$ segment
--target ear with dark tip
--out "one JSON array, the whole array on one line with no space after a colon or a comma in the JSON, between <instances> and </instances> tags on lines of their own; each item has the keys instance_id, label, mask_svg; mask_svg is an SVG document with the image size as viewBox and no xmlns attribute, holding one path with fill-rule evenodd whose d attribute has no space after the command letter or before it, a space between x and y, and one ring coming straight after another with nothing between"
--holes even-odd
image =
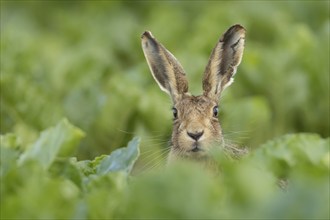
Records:
<instances>
[{"instance_id":1,"label":"ear with dark tip","mask_svg":"<svg viewBox=\"0 0 330 220\"><path fill-rule=\"evenodd\" d=\"M241 61L243 53L245 41L245 29L240 25L234 25L227 30L223 35L213 50L203 76L203 87L204 95L217 100L220 98L221 92L233 82L233 78L236 72L237 68Z\"/></svg>"},{"instance_id":2,"label":"ear with dark tip","mask_svg":"<svg viewBox=\"0 0 330 220\"><path fill-rule=\"evenodd\" d=\"M186 78L185 73L181 65L173 55L161 44L155 39L149 31L145 31L141 36L142 40L142 45L143 51L152 74L154 78L162 90L166 92L171 95L173 102L181 95L188 92L188 83Z\"/></svg>"}]
</instances>

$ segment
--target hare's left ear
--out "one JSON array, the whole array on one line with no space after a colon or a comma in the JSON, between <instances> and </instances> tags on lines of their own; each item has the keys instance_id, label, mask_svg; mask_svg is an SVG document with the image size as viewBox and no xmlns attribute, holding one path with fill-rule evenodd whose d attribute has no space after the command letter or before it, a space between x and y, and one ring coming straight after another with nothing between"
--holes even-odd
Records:
<instances>
[{"instance_id":1,"label":"hare's left ear","mask_svg":"<svg viewBox=\"0 0 330 220\"><path fill-rule=\"evenodd\" d=\"M242 26L238 25L234 25L227 30L220 39L215 47L212 52L208 63L204 73L203 81L203 85L204 95L208 97L217 101L220 98L221 92L233 82L233 76L235 75L237 68L241 61L243 53L245 40L245 30Z\"/></svg>"},{"instance_id":2,"label":"hare's left ear","mask_svg":"<svg viewBox=\"0 0 330 220\"><path fill-rule=\"evenodd\" d=\"M147 31L142 34L142 45L143 51L152 74L155 80L163 91L167 92L172 98L172 102L176 103L179 97L184 94L188 92L188 84L185 73L181 65L173 55L161 44L152 36L151 32Z\"/></svg>"}]
</instances>

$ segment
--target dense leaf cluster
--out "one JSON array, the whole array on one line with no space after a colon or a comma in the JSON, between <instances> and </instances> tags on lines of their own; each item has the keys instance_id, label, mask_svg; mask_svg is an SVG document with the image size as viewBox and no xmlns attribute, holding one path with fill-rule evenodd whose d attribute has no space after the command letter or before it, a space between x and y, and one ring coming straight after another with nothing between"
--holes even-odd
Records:
<instances>
[{"instance_id":1,"label":"dense leaf cluster","mask_svg":"<svg viewBox=\"0 0 330 220\"><path fill-rule=\"evenodd\" d=\"M271 2L249 1L166 1L156 2L104 1L100 2L86 1L78 2L48 1L1 1L1 47L0 111L1 115L0 128L1 133L14 132L26 141L34 142L39 132L65 117L81 128L88 134L79 147L78 158L89 159L124 145L135 135L142 136L142 151L163 148L171 131L171 104L167 95L160 91L150 73L141 49L140 36L144 30L149 30L179 59L186 71L192 93L196 95L201 93L202 74L212 49L220 36L226 29L234 24L239 23L245 27L247 31L244 56L235 78L235 83L224 93L219 106L220 113L219 117L226 139L239 142L253 148L271 138L293 132L308 132L317 133L324 137L329 135L329 1L275 1Z\"/></svg>"},{"instance_id":2,"label":"dense leaf cluster","mask_svg":"<svg viewBox=\"0 0 330 220\"><path fill-rule=\"evenodd\" d=\"M96 1L11 1L1 0L0 5L0 60L0 119L1 147L0 174L1 184L0 211L2 219L20 218L39 219L179 218L274 219L282 218L305 219L329 219L329 126L329 1ZM207 171L198 164L186 161L163 168L148 169L159 165L160 158L166 155L171 128L171 104L167 96L160 91L149 71L140 46L140 34L148 29L179 59L186 71L193 94L200 94L202 74L212 49L220 36L227 28L236 23L243 25L247 31L245 53L233 85L223 95L219 104L219 115L226 143L239 143L250 148L252 153L237 161L225 156L224 152L214 152L218 173ZM116 149L131 140L126 148ZM133 136L141 136L141 142Z\"/></svg>"},{"instance_id":3,"label":"dense leaf cluster","mask_svg":"<svg viewBox=\"0 0 330 220\"><path fill-rule=\"evenodd\" d=\"M84 135L82 131L65 120L61 120L57 125L42 132L36 142L29 146L22 142L18 136L11 134L1 136L1 159L0 163L1 191L1 218L67 219L152 218L171 218L176 219L185 218L262 218L329 219L329 181L330 164L329 139L323 139L313 134L305 134L287 135L265 144L239 161L228 158L220 151L213 153L219 169L218 173L204 169L199 164L184 161L140 175L130 176L133 166L139 155L139 139L135 138L124 148L117 149L109 155L103 155L91 160L78 160L70 154Z\"/></svg>"}]
</instances>

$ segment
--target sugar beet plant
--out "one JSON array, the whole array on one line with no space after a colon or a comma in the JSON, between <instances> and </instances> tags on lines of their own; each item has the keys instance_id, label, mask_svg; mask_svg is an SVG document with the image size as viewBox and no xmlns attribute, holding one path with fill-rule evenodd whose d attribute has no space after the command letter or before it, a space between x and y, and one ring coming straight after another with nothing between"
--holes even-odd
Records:
<instances>
[{"instance_id":1,"label":"sugar beet plant","mask_svg":"<svg viewBox=\"0 0 330 220\"><path fill-rule=\"evenodd\" d=\"M13 1L1 0L0 15L0 117L1 150L0 167L0 219L63 219L160 218L267 219L329 219L329 45L329 1L98 1ZM201 75L214 44L227 27L239 23L247 29L244 57L232 89L223 95L219 110L225 141L249 147L251 152L239 160L232 159L220 150L213 153L218 173L207 171L197 164L181 160L169 166L145 170L158 164L158 157L167 145L171 129L171 112L168 97L160 92L150 74L141 49L140 36L146 30L150 31L173 52L186 69L191 93L200 94Z\"/></svg>"},{"instance_id":2,"label":"sugar beet plant","mask_svg":"<svg viewBox=\"0 0 330 220\"><path fill-rule=\"evenodd\" d=\"M92 160L78 160L73 156L80 140L85 136L84 132L64 119L55 126L43 131L35 142L29 146L14 134L1 135L1 219L20 219L24 218L43 219L83 219L136 218L218 218L272 218L329 219L329 139L323 139L315 134L297 134L287 135L268 142L238 161L227 157L222 151L214 152L214 157L218 164L219 171L217 174L202 168L199 164L183 161L145 173L130 175L139 156L139 139L135 138L128 143L127 147L117 149L109 155L102 155Z\"/></svg>"}]
</instances>

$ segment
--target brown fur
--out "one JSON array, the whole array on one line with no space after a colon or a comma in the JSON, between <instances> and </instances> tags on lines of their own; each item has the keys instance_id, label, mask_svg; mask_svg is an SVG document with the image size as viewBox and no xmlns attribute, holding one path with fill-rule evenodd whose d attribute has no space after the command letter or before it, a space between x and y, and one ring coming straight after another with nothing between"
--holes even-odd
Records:
<instances>
[{"instance_id":1,"label":"brown fur","mask_svg":"<svg viewBox=\"0 0 330 220\"><path fill-rule=\"evenodd\" d=\"M222 91L232 83L238 65L240 64L243 53L245 38L245 29L239 25L234 25L226 31L214 48L212 52L207 66L204 72L203 83L203 95L197 96L190 95L188 92L188 84L185 73L181 65L174 56L147 31L142 34L142 47L150 69L154 78L162 90L168 93L171 97L175 108L177 112L177 116L174 120L171 142L171 150L169 156L170 162L179 158L191 158L197 160L205 161L208 157L208 153L213 146L220 146L224 143L221 128L218 117L214 116L214 110L218 103Z\"/></svg>"},{"instance_id":2,"label":"brown fur","mask_svg":"<svg viewBox=\"0 0 330 220\"><path fill-rule=\"evenodd\" d=\"M185 94L178 100L174 107L177 109L178 114L177 119L174 119L172 137L171 141L172 145L172 149L171 154L175 154L184 157L201 157L205 156L208 151L207 148L214 144L213 142L221 142L222 138L220 125L217 117L213 117L213 109L217 104L216 102L205 96L193 96ZM197 142L190 137L187 133L196 133L204 131L201 137ZM196 146L197 143L203 151L197 152L192 151Z\"/></svg>"}]
</instances>

